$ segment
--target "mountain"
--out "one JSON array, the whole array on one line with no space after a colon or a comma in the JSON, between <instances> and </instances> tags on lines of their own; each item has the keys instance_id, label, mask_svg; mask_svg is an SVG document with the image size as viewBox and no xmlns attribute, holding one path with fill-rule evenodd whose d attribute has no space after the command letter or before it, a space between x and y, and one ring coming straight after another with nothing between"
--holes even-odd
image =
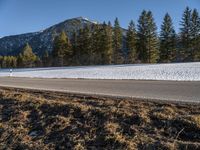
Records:
<instances>
[{"instance_id":1,"label":"mountain","mask_svg":"<svg viewBox=\"0 0 200 150\"><path fill-rule=\"evenodd\" d=\"M69 38L72 36L73 32L77 32L79 29L84 28L85 25L91 26L95 24L98 24L98 22L88 20L90 19L79 17L77 18L69 19L65 21L50 27L42 31L31 33L24 34L11 36L7 36L2 38L0 38L0 55L15 55L19 53L26 43L29 43L33 49L36 54L40 54L39 55L44 53L44 51L51 51L52 49L53 41L56 36L60 34L61 31L65 31L69 37ZM124 32L123 31L124 35L126 31L124 28L123 30Z\"/></svg>"}]
</instances>

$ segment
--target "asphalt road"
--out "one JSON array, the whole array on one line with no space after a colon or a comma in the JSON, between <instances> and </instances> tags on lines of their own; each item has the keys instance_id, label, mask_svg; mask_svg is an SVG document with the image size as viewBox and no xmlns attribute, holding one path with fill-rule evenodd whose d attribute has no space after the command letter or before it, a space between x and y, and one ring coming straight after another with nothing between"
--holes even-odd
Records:
<instances>
[{"instance_id":1,"label":"asphalt road","mask_svg":"<svg viewBox=\"0 0 200 150\"><path fill-rule=\"evenodd\" d=\"M156 100L181 101L188 102L196 102L200 103L200 82L186 82L164 81L147 81L125 80L97 80L75 79L46 79L24 78L20 78L0 77L0 86L7 87L14 87L21 88L34 89L65 92L85 94L98 95L110 96L123 97L140 98Z\"/></svg>"}]
</instances>

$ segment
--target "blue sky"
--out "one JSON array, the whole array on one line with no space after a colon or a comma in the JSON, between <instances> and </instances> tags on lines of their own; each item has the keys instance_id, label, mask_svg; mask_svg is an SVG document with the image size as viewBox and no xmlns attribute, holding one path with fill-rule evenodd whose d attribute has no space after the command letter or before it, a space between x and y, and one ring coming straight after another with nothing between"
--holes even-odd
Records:
<instances>
[{"instance_id":1,"label":"blue sky","mask_svg":"<svg viewBox=\"0 0 200 150\"><path fill-rule=\"evenodd\" d=\"M102 22L111 20L109 21L113 22L116 16L119 18L121 26L127 28L128 24L132 18L137 25L138 17L143 9L150 10L153 12L156 23L159 29L161 24L163 17L166 12L169 12L173 19L176 30L178 29L182 14L186 6L188 6L191 8L197 8L200 14L200 0L0 0L0 37L11 35L20 34L28 32L33 32L41 30L67 19L81 16L86 17L90 19Z\"/></svg>"}]
</instances>

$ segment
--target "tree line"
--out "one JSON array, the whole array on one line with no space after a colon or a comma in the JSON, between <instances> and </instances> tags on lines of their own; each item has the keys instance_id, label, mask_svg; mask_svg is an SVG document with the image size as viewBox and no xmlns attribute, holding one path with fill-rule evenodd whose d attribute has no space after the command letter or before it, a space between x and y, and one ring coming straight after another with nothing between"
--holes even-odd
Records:
<instances>
[{"instance_id":1,"label":"tree line","mask_svg":"<svg viewBox=\"0 0 200 150\"><path fill-rule=\"evenodd\" d=\"M69 38L65 32L63 31L54 39L52 52L45 52L42 56L38 56L33 53L31 46L27 43L21 53L17 56L0 56L0 67L4 68L15 67L37 67L60 66L87 65L123 64L142 63L157 63L180 62L187 62L200 61L200 17L196 8L192 10L188 7L184 10L180 24L180 32L176 33L174 28L172 19L168 13L164 16L161 28L160 34L157 33L157 27L151 11L143 10L139 18L137 27L133 21L130 21L127 32L120 27L119 19L117 17L113 27L110 22L101 24L95 24L91 26L86 26L78 31L73 33L72 37Z\"/></svg>"},{"instance_id":2,"label":"tree line","mask_svg":"<svg viewBox=\"0 0 200 150\"><path fill-rule=\"evenodd\" d=\"M3 68L9 68L26 67L35 67L42 66L42 62L40 58L38 57L40 56L35 55L32 50L31 46L27 43L20 54L17 56L0 56L0 67Z\"/></svg>"}]
</instances>

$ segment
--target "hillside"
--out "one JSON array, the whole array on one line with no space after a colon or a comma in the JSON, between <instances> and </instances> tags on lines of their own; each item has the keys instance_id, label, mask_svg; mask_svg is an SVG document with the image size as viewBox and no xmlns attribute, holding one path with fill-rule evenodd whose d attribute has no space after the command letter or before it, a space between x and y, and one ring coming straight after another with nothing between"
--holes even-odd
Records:
<instances>
[{"instance_id":1,"label":"hillside","mask_svg":"<svg viewBox=\"0 0 200 150\"><path fill-rule=\"evenodd\" d=\"M70 39L71 35L72 37L73 32L77 32L80 29L86 26L86 25L91 26L95 24L99 24L97 23L99 22L91 21L89 19L81 17L79 17L75 18L69 19L65 21L52 26L44 30L37 32L24 34L18 35L8 36L1 38L0 39L0 55L14 55L19 53L26 43L29 43L33 49L36 54L43 54L44 51L51 51L52 49L52 44L55 37L60 34L61 31L65 31ZM125 32L127 30L123 29L121 29Z\"/></svg>"},{"instance_id":2,"label":"hillside","mask_svg":"<svg viewBox=\"0 0 200 150\"><path fill-rule=\"evenodd\" d=\"M86 25L91 25L95 23L84 18L80 17L79 18L75 18L71 19L65 21L50 27L42 31L33 33L30 33L18 35L4 37L0 39L0 55L4 55L15 54L19 52L24 45L28 42L32 47L36 53L41 53L46 50L51 51L52 49L52 42L55 37L56 36L63 30L67 33L69 37L70 37L73 32L78 30Z\"/></svg>"}]
</instances>

